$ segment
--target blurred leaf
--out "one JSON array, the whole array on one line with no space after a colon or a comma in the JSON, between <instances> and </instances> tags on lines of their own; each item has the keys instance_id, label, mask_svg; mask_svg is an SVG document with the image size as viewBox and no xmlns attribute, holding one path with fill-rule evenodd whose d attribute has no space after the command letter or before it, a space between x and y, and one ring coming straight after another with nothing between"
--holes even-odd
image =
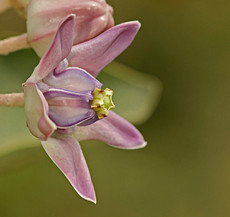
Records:
<instances>
[{"instance_id":1,"label":"blurred leaf","mask_svg":"<svg viewBox=\"0 0 230 217\"><path fill-rule=\"evenodd\" d=\"M113 62L107 66L99 76L99 80L105 85L103 86L114 90L114 97L113 97L115 105L116 106L115 111L125 118L131 122L135 124L140 124L144 122L151 116L155 109L159 101L160 96L162 91L162 85L159 79L155 77L135 70L119 63Z\"/></svg>"},{"instance_id":2,"label":"blurred leaf","mask_svg":"<svg viewBox=\"0 0 230 217\"><path fill-rule=\"evenodd\" d=\"M20 92L22 91L22 83L24 83L26 79L30 76L34 69L34 68L38 63L39 59L32 49L27 49L19 51L10 54L6 56L1 56L0 54L0 74L1 78L0 83L0 93Z\"/></svg>"},{"instance_id":3,"label":"blurred leaf","mask_svg":"<svg viewBox=\"0 0 230 217\"><path fill-rule=\"evenodd\" d=\"M10 8L10 9L5 11L2 13L0 13L0 31L15 32L19 32L21 33L26 32L26 19L19 15L18 11L14 8Z\"/></svg>"},{"instance_id":4,"label":"blurred leaf","mask_svg":"<svg viewBox=\"0 0 230 217\"><path fill-rule=\"evenodd\" d=\"M26 126L25 121L24 108L16 108L0 107L0 136L1 140L0 145L0 157L1 157L13 152L30 147L35 147L39 144L36 140L29 132ZM38 61L38 58L32 49L27 49L10 54L7 56L0 56L0 73L1 77L0 86L0 92L3 93L18 92L22 91L22 84L26 79L32 72Z\"/></svg>"},{"instance_id":5,"label":"blurred leaf","mask_svg":"<svg viewBox=\"0 0 230 217\"><path fill-rule=\"evenodd\" d=\"M18 35L23 34L21 32L11 31L2 30L1 32L0 30L0 40L6 39L6 38Z\"/></svg>"},{"instance_id":6,"label":"blurred leaf","mask_svg":"<svg viewBox=\"0 0 230 217\"><path fill-rule=\"evenodd\" d=\"M26 166L35 162L40 159L41 153L39 146L36 147L38 148L26 148L19 150L8 153L10 154L5 155L0 158L0 174L14 172L19 170Z\"/></svg>"},{"instance_id":7,"label":"blurred leaf","mask_svg":"<svg viewBox=\"0 0 230 217\"><path fill-rule=\"evenodd\" d=\"M1 140L0 145L0 157L12 152L29 147L35 147L39 144L35 143L36 139L31 135L30 135L29 131L26 126L25 121L24 112L22 108L0 108L0 118L1 122L0 127L0 136Z\"/></svg>"}]
</instances>

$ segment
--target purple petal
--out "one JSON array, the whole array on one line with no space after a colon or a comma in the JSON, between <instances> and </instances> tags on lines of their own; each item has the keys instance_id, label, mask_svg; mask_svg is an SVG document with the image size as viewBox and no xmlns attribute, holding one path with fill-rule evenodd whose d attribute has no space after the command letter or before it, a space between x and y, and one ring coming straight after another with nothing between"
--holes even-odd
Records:
<instances>
[{"instance_id":1,"label":"purple petal","mask_svg":"<svg viewBox=\"0 0 230 217\"><path fill-rule=\"evenodd\" d=\"M90 125L99 120L99 119L96 113L95 114L92 118L91 118L87 120L86 120L83 122L77 125L80 126L86 126Z\"/></svg>"},{"instance_id":2,"label":"purple petal","mask_svg":"<svg viewBox=\"0 0 230 217\"><path fill-rule=\"evenodd\" d=\"M39 90L35 84L25 84L24 88L25 100L24 106L27 124L28 127L31 133L35 136L41 140L46 140L56 129L56 125L52 122L48 116L48 105L43 95L40 90Z\"/></svg>"},{"instance_id":3,"label":"purple petal","mask_svg":"<svg viewBox=\"0 0 230 217\"><path fill-rule=\"evenodd\" d=\"M57 88L60 88L68 90L81 92L88 91L93 91L96 87L100 89L102 85L102 84L86 71L80 68L74 67L70 68L68 68L65 70L61 72L57 73L54 72L49 74L44 80L44 82L50 86Z\"/></svg>"},{"instance_id":4,"label":"purple petal","mask_svg":"<svg viewBox=\"0 0 230 217\"><path fill-rule=\"evenodd\" d=\"M96 37L86 42L73 46L70 54L67 58L71 66L79 67L84 69L90 73L95 77L96 77L103 68L113 60L130 45L140 27L140 23L137 21L133 21L131 22L127 22L113 27Z\"/></svg>"},{"instance_id":5,"label":"purple petal","mask_svg":"<svg viewBox=\"0 0 230 217\"><path fill-rule=\"evenodd\" d=\"M59 89L51 89L48 91L43 93L48 103L49 107L49 113L48 113L51 120L56 124L58 128L64 128L76 125L92 119L91 123L95 122L94 118L96 115L95 111L90 107L92 98L93 98L91 92L80 92L80 93L72 91L68 91Z\"/></svg>"},{"instance_id":6,"label":"purple petal","mask_svg":"<svg viewBox=\"0 0 230 217\"><path fill-rule=\"evenodd\" d=\"M109 116L98 121L91 125L83 127L79 126L80 127L76 127L76 131L74 135L79 140L90 140L92 139L101 141L118 148L129 149L136 149L144 147L147 144L144 139L140 132L130 123L129 122L118 115L111 111L110 110Z\"/></svg>"},{"instance_id":7,"label":"purple petal","mask_svg":"<svg viewBox=\"0 0 230 217\"><path fill-rule=\"evenodd\" d=\"M46 141L42 141L42 145L49 156L52 160L63 173L70 182L79 195L85 199L96 203L96 198L94 189L86 162L80 146L76 139L70 136L63 136L59 135L55 138L51 137Z\"/></svg>"},{"instance_id":8,"label":"purple petal","mask_svg":"<svg viewBox=\"0 0 230 217\"><path fill-rule=\"evenodd\" d=\"M75 15L69 15L62 23L58 29L49 48L40 61L39 65L36 67L33 73L29 79L26 81L35 83L47 76L53 70L67 57L70 52L73 42L74 33L75 19Z\"/></svg>"},{"instance_id":9,"label":"purple petal","mask_svg":"<svg viewBox=\"0 0 230 217\"><path fill-rule=\"evenodd\" d=\"M65 90L66 89L50 88L50 86L47 90L43 91L42 91L44 95L47 100L51 99L55 97L61 97L76 98L80 98L86 100L88 102L89 100L93 100L93 98L92 91L87 91L81 92ZM43 82L39 82L39 86L40 88L41 86L40 84Z\"/></svg>"}]
</instances>

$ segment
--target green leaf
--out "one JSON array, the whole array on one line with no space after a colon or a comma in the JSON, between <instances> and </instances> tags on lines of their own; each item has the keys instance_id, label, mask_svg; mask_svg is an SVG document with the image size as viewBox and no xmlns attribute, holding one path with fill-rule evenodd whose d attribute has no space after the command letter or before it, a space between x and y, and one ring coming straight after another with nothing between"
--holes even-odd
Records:
<instances>
[{"instance_id":1,"label":"green leaf","mask_svg":"<svg viewBox=\"0 0 230 217\"><path fill-rule=\"evenodd\" d=\"M18 108L0 107L0 136L1 140L0 145L0 157L4 156L16 151L30 147L35 147L39 144L34 137L30 135L29 131L26 126L25 117L23 108ZM27 49L10 54L7 56L0 56L0 73L1 77L0 84L0 93L21 92L22 90L22 84L26 79L32 72L38 61L38 58L35 53L31 49Z\"/></svg>"},{"instance_id":2,"label":"green leaf","mask_svg":"<svg viewBox=\"0 0 230 217\"><path fill-rule=\"evenodd\" d=\"M0 31L0 40L6 39L6 38L19 35L23 33L20 32L12 31L1 30L3 31Z\"/></svg>"}]
</instances>

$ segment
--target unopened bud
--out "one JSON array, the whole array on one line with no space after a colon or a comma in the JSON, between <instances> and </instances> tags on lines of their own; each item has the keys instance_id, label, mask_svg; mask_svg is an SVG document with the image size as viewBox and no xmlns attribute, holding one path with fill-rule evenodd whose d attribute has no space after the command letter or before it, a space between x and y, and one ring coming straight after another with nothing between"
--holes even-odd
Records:
<instances>
[{"instance_id":1,"label":"unopened bud","mask_svg":"<svg viewBox=\"0 0 230 217\"><path fill-rule=\"evenodd\" d=\"M106 3L105 0L47 0L31 0L28 6L27 12L27 23L28 41L39 56L43 55L49 46L54 34L65 17L70 14L76 14L76 23L74 41L74 45L92 38L114 25L113 15L113 10L111 6Z\"/></svg>"}]
</instances>

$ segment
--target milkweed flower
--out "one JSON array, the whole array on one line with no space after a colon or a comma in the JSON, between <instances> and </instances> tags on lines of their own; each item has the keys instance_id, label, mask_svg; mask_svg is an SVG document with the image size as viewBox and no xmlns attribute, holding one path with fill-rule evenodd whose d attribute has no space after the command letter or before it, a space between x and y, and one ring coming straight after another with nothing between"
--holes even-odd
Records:
<instances>
[{"instance_id":1,"label":"milkweed flower","mask_svg":"<svg viewBox=\"0 0 230 217\"><path fill-rule=\"evenodd\" d=\"M72 46L74 38L75 24L75 15L69 15L59 27L54 37L50 46L42 58L32 74L24 84L25 105L24 103L27 125L30 131L35 137L39 138L46 152L53 161L60 169L70 182L76 191L84 198L96 203L96 196L87 165L78 141L92 139L99 140L115 147L127 149L135 149L143 147L147 144L138 130L131 124L120 116L109 110L114 107L112 100L112 91L108 89L102 90L102 84L95 78L103 68L129 46L133 40L140 26L139 22L135 21L124 23L113 27L94 38L88 41Z\"/></svg>"}]
</instances>

